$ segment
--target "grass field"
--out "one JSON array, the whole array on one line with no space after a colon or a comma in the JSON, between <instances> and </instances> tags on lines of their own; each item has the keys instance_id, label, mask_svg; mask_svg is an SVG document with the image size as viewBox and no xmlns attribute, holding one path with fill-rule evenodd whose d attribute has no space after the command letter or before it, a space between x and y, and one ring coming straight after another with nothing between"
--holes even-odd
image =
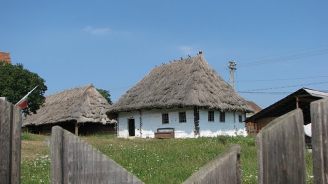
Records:
<instances>
[{"instance_id":1,"label":"grass field","mask_svg":"<svg viewBox=\"0 0 328 184\"><path fill-rule=\"evenodd\" d=\"M257 166L255 140L251 137L224 137L208 138L186 139L159 140L155 139L120 139L110 135L97 135L93 136L81 137L127 169L147 184L150 183L158 184L163 183L180 183L186 179L194 172L221 153L228 149L231 145L236 144L241 145L241 159L243 179L243 183L248 184L257 183ZM22 145L22 183L49 183L49 174L50 162L48 148L49 137L24 133ZM307 171L311 173L312 169L312 164L310 154L307 154ZM312 183L311 174L309 174L308 183Z\"/></svg>"}]
</instances>

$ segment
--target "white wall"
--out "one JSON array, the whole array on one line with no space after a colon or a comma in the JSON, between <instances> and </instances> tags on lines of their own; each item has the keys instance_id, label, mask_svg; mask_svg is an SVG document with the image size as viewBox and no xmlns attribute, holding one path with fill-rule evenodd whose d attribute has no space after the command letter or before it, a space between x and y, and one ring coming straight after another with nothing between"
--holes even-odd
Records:
<instances>
[{"instance_id":1,"label":"white wall","mask_svg":"<svg viewBox=\"0 0 328 184\"><path fill-rule=\"evenodd\" d=\"M220 122L220 112L218 111L214 111L214 122L209 122L208 119L208 110L200 110L200 136L209 137L211 137L221 135L230 135L228 136L242 135L246 136L247 135L244 122L239 122L239 115L242 115L243 119L243 121L245 120L245 116L243 113L239 112L225 112L225 122Z\"/></svg>"},{"instance_id":2,"label":"white wall","mask_svg":"<svg viewBox=\"0 0 328 184\"><path fill-rule=\"evenodd\" d=\"M119 113L118 122L118 137L129 137L128 128L128 119L135 119L135 137L149 138L153 138L157 128L175 128L175 136L178 138L190 138L194 137L194 115L192 109L175 109L171 110L146 110L141 111L142 117L142 128L140 132L140 111L124 112ZM236 135L236 133L239 135L246 135L245 124L238 121L238 115L243 113L235 113L235 122L234 119L234 112L226 112L225 122L220 122L219 115L220 115L219 111L215 111L215 122L208 122L208 110L200 110L200 136L204 136L208 137L220 135ZM183 123L179 123L179 112L186 112L186 116L187 122ZM169 124L162 124L162 113L169 113ZM244 115L243 118L244 121Z\"/></svg>"}]
</instances>

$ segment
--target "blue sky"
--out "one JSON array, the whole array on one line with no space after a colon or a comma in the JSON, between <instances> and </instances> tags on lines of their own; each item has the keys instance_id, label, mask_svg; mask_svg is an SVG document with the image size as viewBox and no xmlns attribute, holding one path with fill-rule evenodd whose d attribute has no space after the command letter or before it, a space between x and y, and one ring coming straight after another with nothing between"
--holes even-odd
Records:
<instances>
[{"instance_id":1,"label":"blue sky","mask_svg":"<svg viewBox=\"0 0 328 184\"><path fill-rule=\"evenodd\" d=\"M1 7L0 26L0 50L10 52L14 63L22 63L28 69L37 73L46 80L48 88L47 94L51 94L65 89L92 83L96 86L110 91L115 102L127 90L144 77L154 67L171 60L196 54L199 50L203 50L208 63L227 81L229 75L227 66L228 60L235 60L237 64L236 80L238 92L254 91L267 93L239 93L244 97L255 102L264 107L287 95L287 93L272 94L271 92L291 92L303 86L321 90L328 90L328 10L328 1L219 1L221 2L184 0L174 1L148 1L144 0L134 1L86 1L60 1L36 0L28 1L0 0Z\"/></svg>"}]
</instances>

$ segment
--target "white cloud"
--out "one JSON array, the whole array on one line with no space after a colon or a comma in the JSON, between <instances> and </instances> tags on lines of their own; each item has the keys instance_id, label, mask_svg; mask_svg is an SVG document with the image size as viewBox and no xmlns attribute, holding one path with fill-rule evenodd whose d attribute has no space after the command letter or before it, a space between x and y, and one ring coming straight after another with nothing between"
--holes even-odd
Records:
<instances>
[{"instance_id":1,"label":"white cloud","mask_svg":"<svg viewBox=\"0 0 328 184\"><path fill-rule=\"evenodd\" d=\"M83 28L83 31L90 34L95 35L106 35L112 33L112 29L108 27L97 27L87 26Z\"/></svg>"},{"instance_id":2,"label":"white cloud","mask_svg":"<svg viewBox=\"0 0 328 184\"><path fill-rule=\"evenodd\" d=\"M192 55L196 54L196 49L191 46L183 45L184 46L179 46L178 49L183 55Z\"/></svg>"}]
</instances>

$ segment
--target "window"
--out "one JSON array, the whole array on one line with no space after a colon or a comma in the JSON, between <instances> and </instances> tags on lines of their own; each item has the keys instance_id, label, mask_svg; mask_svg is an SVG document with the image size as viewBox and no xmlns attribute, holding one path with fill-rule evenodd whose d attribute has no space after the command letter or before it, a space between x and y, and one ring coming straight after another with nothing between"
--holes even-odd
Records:
<instances>
[{"instance_id":1,"label":"window","mask_svg":"<svg viewBox=\"0 0 328 184\"><path fill-rule=\"evenodd\" d=\"M239 122L243 122L243 120L242 115L237 116L239 117Z\"/></svg>"},{"instance_id":2,"label":"window","mask_svg":"<svg viewBox=\"0 0 328 184\"><path fill-rule=\"evenodd\" d=\"M208 111L208 121L210 122L214 122L214 111Z\"/></svg>"},{"instance_id":3,"label":"window","mask_svg":"<svg viewBox=\"0 0 328 184\"><path fill-rule=\"evenodd\" d=\"M186 112L179 112L179 122L181 123L185 123L186 121Z\"/></svg>"},{"instance_id":4,"label":"window","mask_svg":"<svg viewBox=\"0 0 328 184\"><path fill-rule=\"evenodd\" d=\"M220 112L220 122L225 122L225 112Z\"/></svg>"},{"instance_id":5,"label":"window","mask_svg":"<svg viewBox=\"0 0 328 184\"><path fill-rule=\"evenodd\" d=\"M169 117L168 113L163 113L162 116L162 124L168 124L169 122Z\"/></svg>"}]
</instances>

